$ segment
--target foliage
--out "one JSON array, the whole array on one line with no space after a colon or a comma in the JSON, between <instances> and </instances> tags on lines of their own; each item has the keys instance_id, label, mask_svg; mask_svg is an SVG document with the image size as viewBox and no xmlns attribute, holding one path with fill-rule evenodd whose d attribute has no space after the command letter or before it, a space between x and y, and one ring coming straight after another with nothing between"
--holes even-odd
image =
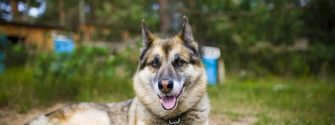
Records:
<instances>
[{"instance_id":1,"label":"foliage","mask_svg":"<svg viewBox=\"0 0 335 125\"><path fill-rule=\"evenodd\" d=\"M59 55L47 53L38 54L34 59L30 59L26 67L10 67L0 77L0 107L4 107L10 106L19 110L20 111L25 111L35 105L40 105L51 104L56 101L118 101L127 99L132 97L133 93L131 87L131 78L136 68L137 56L128 50L118 55L110 55L107 49L85 46L80 46L72 55L62 54Z\"/></svg>"},{"instance_id":2,"label":"foliage","mask_svg":"<svg viewBox=\"0 0 335 125\"><path fill-rule=\"evenodd\" d=\"M20 41L15 41L18 42L17 44L13 44L16 42L13 42L7 39L6 37L7 36L0 33L0 52L1 56L0 59L0 63L2 63L7 66L12 67L20 67L25 65L28 60L30 56L30 52L28 50L33 48L28 48L28 47L24 45L19 43Z\"/></svg>"},{"instance_id":3,"label":"foliage","mask_svg":"<svg viewBox=\"0 0 335 125\"><path fill-rule=\"evenodd\" d=\"M104 1L95 4L91 4L92 8L95 8L89 16L88 14L88 21L96 25L98 29L93 38L99 40L104 39L105 41L116 40L120 40L124 32L130 33L130 35L136 35L140 34L140 23L143 18L149 25L157 24L157 16L151 16L156 14L151 10L151 2L140 0L136 1L124 0L117 0L113 1ZM92 0L91 3L95 3Z\"/></svg>"},{"instance_id":4,"label":"foliage","mask_svg":"<svg viewBox=\"0 0 335 125\"><path fill-rule=\"evenodd\" d=\"M118 41L122 38L131 37L140 34L140 26L141 18L145 20L155 32L163 22L171 22L171 26L176 30L180 22L182 14L188 16L193 27L196 39L206 45L216 46L221 48L223 52L222 57L226 62L229 71L236 71L245 69L256 74L274 73L279 74L310 75L318 74L327 75L333 74L335 70L331 64L335 64L335 53L334 44L335 22L333 17L335 16L335 2L327 0L223 0L217 0L205 1L201 0L185 1L172 0L167 2L169 7L163 15L159 7L162 1L146 1L116 0L112 1L102 0L85 0L84 12L86 24L95 28L92 39L99 41ZM33 23L57 25L63 20L63 26L67 29L74 31L81 29L79 22L79 2L83 0L73 0L69 1L61 0L57 1L51 0L46 0L47 8L45 12L34 20ZM37 7L43 4L34 0L32 3L24 2L30 7ZM306 47L301 48L294 46L303 43ZM3 5L9 5L10 2L5 1ZM170 21L162 21L162 19L170 19ZM163 18L160 16L168 16L168 18ZM284 68L289 65L288 69Z\"/></svg>"},{"instance_id":5,"label":"foliage","mask_svg":"<svg viewBox=\"0 0 335 125\"><path fill-rule=\"evenodd\" d=\"M307 37L317 44L319 43L327 45L334 45L335 33L335 19L331 17L335 17L335 10L333 9L335 5L335 1L319 0L311 0L309 6L305 11L307 11L303 14L303 18L305 21L305 25L307 26L304 33L305 33Z\"/></svg>"},{"instance_id":6,"label":"foliage","mask_svg":"<svg viewBox=\"0 0 335 125\"><path fill-rule=\"evenodd\" d=\"M334 30L334 21L331 15L334 14L334 9L330 9L335 5L333 1L317 0L306 1L306 4L301 3L301 1L281 0L282 1L268 0L228 0L226 1L215 0L209 1L184 2L188 11L187 15L190 15L190 19L194 26L196 37L205 44L219 47L223 49L222 56L231 72L242 69L245 69L256 74L264 74L268 73L283 74L308 75L319 74L325 75L325 73L332 74L335 68L329 65L335 63L335 53L332 39ZM306 48L301 48L297 47L298 44L303 44L306 43Z\"/></svg>"}]
</instances>

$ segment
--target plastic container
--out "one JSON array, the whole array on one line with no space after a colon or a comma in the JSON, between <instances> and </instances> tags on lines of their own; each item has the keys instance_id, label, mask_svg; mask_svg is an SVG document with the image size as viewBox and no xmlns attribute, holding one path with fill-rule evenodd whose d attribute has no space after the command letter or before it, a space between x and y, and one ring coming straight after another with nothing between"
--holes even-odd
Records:
<instances>
[{"instance_id":1,"label":"plastic container","mask_svg":"<svg viewBox=\"0 0 335 125\"><path fill-rule=\"evenodd\" d=\"M215 85L217 82L218 77L216 76L218 76L217 59L208 59L204 58L203 60L203 64L204 62L207 78L208 84L213 85Z\"/></svg>"},{"instance_id":2,"label":"plastic container","mask_svg":"<svg viewBox=\"0 0 335 125\"><path fill-rule=\"evenodd\" d=\"M4 59L5 61L5 54L4 53L0 51L0 74L4 72L5 68Z\"/></svg>"},{"instance_id":3,"label":"plastic container","mask_svg":"<svg viewBox=\"0 0 335 125\"><path fill-rule=\"evenodd\" d=\"M74 44L73 40L65 37L66 36L55 36L53 42L54 40L54 51L57 53L72 53L74 50L75 45Z\"/></svg>"},{"instance_id":4,"label":"plastic container","mask_svg":"<svg viewBox=\"0 0 335 125\"><path fill-rule=\"evenodd\" d=\"M218 60L220 56L220 49L215 47L202 47L203 56L202 54L203 62L205 67L207 78L208 84L211 85L216 85L218 82Z\"/></svg>"}]
</instances>

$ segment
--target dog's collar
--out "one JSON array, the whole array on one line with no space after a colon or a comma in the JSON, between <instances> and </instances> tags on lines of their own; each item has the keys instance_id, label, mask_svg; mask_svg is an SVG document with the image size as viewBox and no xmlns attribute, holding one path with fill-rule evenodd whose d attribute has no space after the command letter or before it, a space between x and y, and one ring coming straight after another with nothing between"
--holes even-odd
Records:
<instances>
[{"instance_id":1,"label":"dog's collar","mask_svg":"<svg viewBox=\"0 0 335 125\"><path fill-rule=\"evenodd\" d=\"M181 120L180 119L182 118L178 117L176 118L168 119L169 124L171 125L175 125L179 124Z\"/></svg>"}]
</instances>

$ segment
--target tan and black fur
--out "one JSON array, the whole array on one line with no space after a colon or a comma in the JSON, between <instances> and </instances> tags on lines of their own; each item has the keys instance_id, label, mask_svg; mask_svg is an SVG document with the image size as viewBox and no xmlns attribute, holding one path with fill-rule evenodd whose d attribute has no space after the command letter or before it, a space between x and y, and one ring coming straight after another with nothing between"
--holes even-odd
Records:
<instances>
[{"instance_id":1,"label":"tan and black fur","mask_svg":"<svg viewBox=\"0 0 335 125\"><path fill-rule=\"evenodd\" d=\"M134 76L133 85L136 96L133 100L119 103L102 104L90 103L82 103L64 108L39 117L28 123L30 125L55 125L73 124L115 125L167 125L171 124L186 125L204 125L208 124L208 116L210 109L209 102L206 91L206 77L204 67L201 61L198 46L193 37L191 28L186 17L184 16L181 30L176 36L168 38L160 38L150 32L146 24L142 20L142 30L143 46L137 71Z\"/></svg>"}]
</instances>

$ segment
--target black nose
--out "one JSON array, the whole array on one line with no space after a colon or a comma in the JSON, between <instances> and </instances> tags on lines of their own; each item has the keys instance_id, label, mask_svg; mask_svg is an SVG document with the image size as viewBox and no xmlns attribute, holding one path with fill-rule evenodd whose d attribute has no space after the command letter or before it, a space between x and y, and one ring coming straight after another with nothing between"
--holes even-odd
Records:
<instances>
[{"instance_id":1,"label":"black nose","mask_svg":"<svg viewBox=\"0 0 335 125\"><path fill-rule=\"evenodd\" d=\"M160 80L158 83L158 87L161 92L166 93L170 92L172 90L173 86L173 81L171 80Z\"/></svg>"}]
</instances>

